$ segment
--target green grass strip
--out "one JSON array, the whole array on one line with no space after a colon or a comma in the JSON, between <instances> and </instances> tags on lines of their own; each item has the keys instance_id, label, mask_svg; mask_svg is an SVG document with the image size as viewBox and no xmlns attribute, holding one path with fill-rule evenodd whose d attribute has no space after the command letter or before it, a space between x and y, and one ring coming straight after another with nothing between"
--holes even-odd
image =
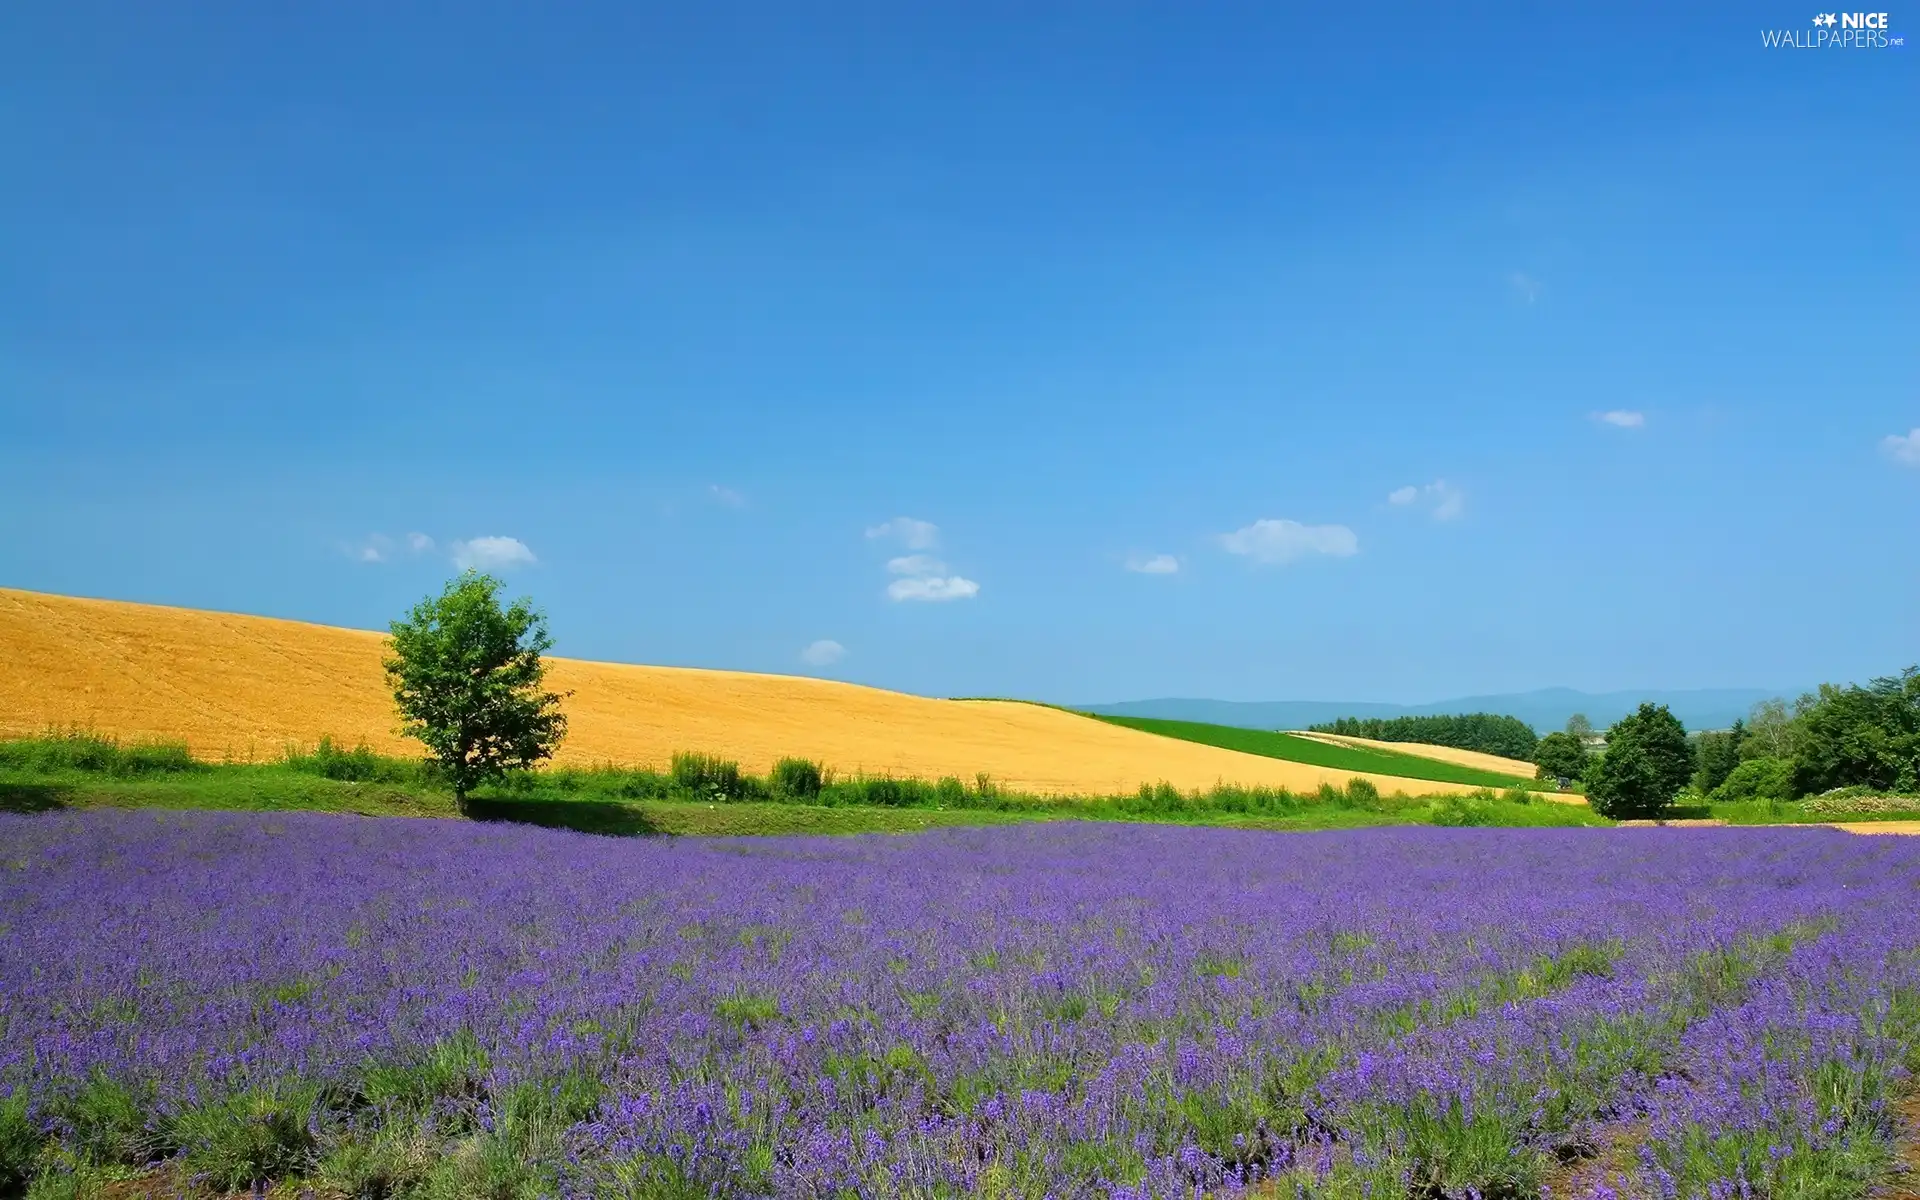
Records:
<instances>
[{"instance_id":1,"label":"green grass strip","mask_svg":"<svg viewBox=\"0 0 1920 1200\"><path fill-rule=\"evenodd\" d=\"M1100 721L1145 732L1286 761L1343 770L1499 789L1552 790L1547 784L1531 778L1488 771L1411 754L1330 744L1290 734L1194 722L1147 718L1086 714Z\"/></svg>"}]
</instances>

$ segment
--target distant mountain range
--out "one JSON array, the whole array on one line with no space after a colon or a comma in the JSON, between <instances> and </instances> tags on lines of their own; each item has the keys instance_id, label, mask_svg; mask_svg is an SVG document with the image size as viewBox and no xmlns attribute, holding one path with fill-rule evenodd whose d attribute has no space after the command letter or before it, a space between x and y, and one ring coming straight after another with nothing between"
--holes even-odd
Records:
<instances>
[{"instance_id":1,"label":"distant mountain range","mask_svg":"<svg viewBox=\"0 0 1920 1200\"><path fill-rule=\"evenodd\" d=\"M1195 721L1259 729L1300 729L1346 717L1392 717L1486 712L1516 716L1543 733L1561 728L1572 714L1583 713L1599 731L1646 702L1665 704L1689 730L1725 728L1746 715L1755 703L1772 697L1793 697L1803 690L1723 689L1587 693L1563 687L1521 693L1473 696L1422 705L1402 705L1372 702L1293 701L1241 702L1201 699L1167 698L1071 707L1098 714Z\"/></svg>"}]
</instances>

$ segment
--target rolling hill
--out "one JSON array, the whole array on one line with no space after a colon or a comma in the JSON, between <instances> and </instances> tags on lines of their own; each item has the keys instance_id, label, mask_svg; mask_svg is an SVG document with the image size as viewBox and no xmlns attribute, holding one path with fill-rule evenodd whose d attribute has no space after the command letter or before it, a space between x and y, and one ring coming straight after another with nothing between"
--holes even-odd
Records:
<instances>
[{"instance_id":1,"label":"rolling hill","mask_svg":"<svg viewBox=\"0 0 1920 1200\"><path fill-rule=\"evenodd\" d=\"M1386 792L1430 793L1467 790L1463 784L1289 761L1146 733L1047 707L1014 702L937 700L811 678L554 659L550 679L556 690L569 690L570 735L556 759L560 763L664 766L675 751L718 752L759 773L787 754L810 757L842 773L972 777L983 772L1005 785L1046 793L1113 793L1164 780L1187 790L1223 782L1307 790L1361 775ZM275 759L288 744L312 745L322 735L392 754L418 750L398 736L380 668L383 635L287 620L0 589L0 736L78 727L124 738L184 740L202 758Z\"/></svg>"}]
</instances>

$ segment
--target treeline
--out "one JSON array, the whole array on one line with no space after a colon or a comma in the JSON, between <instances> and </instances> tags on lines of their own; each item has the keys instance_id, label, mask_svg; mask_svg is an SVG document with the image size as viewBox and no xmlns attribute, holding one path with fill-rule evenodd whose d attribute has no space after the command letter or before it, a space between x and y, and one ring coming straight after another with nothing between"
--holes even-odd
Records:
<instances>
[{"instance_id":1,"label":"treeline","mask_svg":"<svg viewBox=\"0 0 1920 1200\"><path fill-rule=\"evenodd\" d=\"M1701 734L1697 740L1697 769L1692 785L1715 800L1792 800L1842 789L1901 794L1920 793L1920 667L1910 667L1897 675L1877 678L1864 685L1825 685L1788 705L1783 699L1764 702L1730 730Z\"/></svg>"},{"instance_id":2,"label":"treeline","mask_svg":"<svg viewBox=\"0 0 1920 1200\"><path fill-rule=\"evenodd\" d=\"M1762 702L1732 728L1689 735L1664 706L1647 705L1608 729L1601 749L1593 749L1586 719L1575 717L1567 730L1542 737L1535 757L1540 778L1581 779L1595 808L1611 817L1660 815L1684 790L1711 802L1792 801L1823 794L1920 794L1920 667L1910 667L1896 676L1877 678L1864 685L1825 685L1791 703L1778 699Z\"/></svg>"},{"instance_id":3,"label":"treeline","mask_svg":"<svg viewBox=\"0 0 1920 1200\"><path fill-rule=\"evenodd\" d=\"M1536 733L1527 723L1513 716L1487 713L1456 715L1406 716L1387 719L1346 717L1333 722L1310 727L1310 731L1394 742L1424 743L1482 752L1524 761L1533 761L1538 740Z\"/></svg>"}]
</instances>

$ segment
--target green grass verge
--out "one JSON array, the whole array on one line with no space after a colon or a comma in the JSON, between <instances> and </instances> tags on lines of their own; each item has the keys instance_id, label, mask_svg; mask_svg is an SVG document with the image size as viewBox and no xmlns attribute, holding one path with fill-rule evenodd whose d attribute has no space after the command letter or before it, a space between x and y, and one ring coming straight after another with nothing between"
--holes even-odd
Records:
<instances>
[{"instance_id":1,"label":"green grass verge","mask_svg":"<svg viewBox=\"0 0 1920 1200\"><path fill-rule=\"evenodd\" d=\"M1553 791L1550 784L1531 778L1488 771L1407 753L1336 745L1290 734L1194 722L1091 714L1083 714L1098 720L1136 730L1271 758L1336 769L1393 776L1423 781L1456 783L1497 789L1516 788L1538 791Z\"/></svg>"},{"instance_id":2,"label":"green grass verge","mask_svg":"<svg viewBox=\"0 0 1920 1200\"><path fill-rule=\"evenodd\" d=\"M1920 820L1920 811L1877 811L1869 807L1850 810L1842 806L1811 807L1805 802L1756 800L1748 801L1716 802L1706 806L1706 815L1726 821L1729 825L1772 825L1893 822Z\"/></svg>"},{"instance_id":3,"label":"green grass verge","mask_svg":"<svg viewBox=\"0 0 1920 1200\"><path fill-rule=\"evenodd\" d=\"M1201 825L1280 831L1311 831L1414 824L1456 824L1511 827L1608 825L1585 807L1539 802L1520 804L1495 796L1454 801L1394 798L1370 808L1311 803L1296 813L1272 815L1196 810L1181 812L1140 811L1118 801L1063 802L1024 810L903 808L788 803L602 799L549 793L523 796L481 795L471 804L476 819L525 823L606 835L747 836L913 832L937 827L998 825L1050 820L1099 820ZM234 767L186 778L140 779L28 776L0 771L0 811L22 813L91 808L144 808L177 810L320 811L383 817L456 818L452 796L442 792L310 778L268 767Z\"/></svg>"},{"instance_id":4,"label":"green grass verge","mask_svg":"<svg viewBox=\"0 0 1920 1200\"><path fill-rule=\"evenodd\" d=\"M1001 787L982 775L972 782L861 777L840 779L803 760L784 760L765 778L741 772L737 764L706 755L676 755L670 772L616 768L560 768L524 774L469 798L469 816L619 835L735 835L902 832L941 826L1067 819L1146 821L1287 830L1328 829L1390 824L1494 825L1606 825L1584 805L1555 804L1518 790L1439 797L1384 796L1362 780L1309 793L1221 785L1204 792L1183 792L1164 783L1110 796L1044 796ZM326 743L312 753L292 751L278 763L216 765L197 761L179 746L129 745L77 733L0 742L0 811L20 813L102 807L342 812L372 816L457 817L457 805L435 772L416 761L382 758L364 749L345 751Z\"/></svg>"}]
</instances>

